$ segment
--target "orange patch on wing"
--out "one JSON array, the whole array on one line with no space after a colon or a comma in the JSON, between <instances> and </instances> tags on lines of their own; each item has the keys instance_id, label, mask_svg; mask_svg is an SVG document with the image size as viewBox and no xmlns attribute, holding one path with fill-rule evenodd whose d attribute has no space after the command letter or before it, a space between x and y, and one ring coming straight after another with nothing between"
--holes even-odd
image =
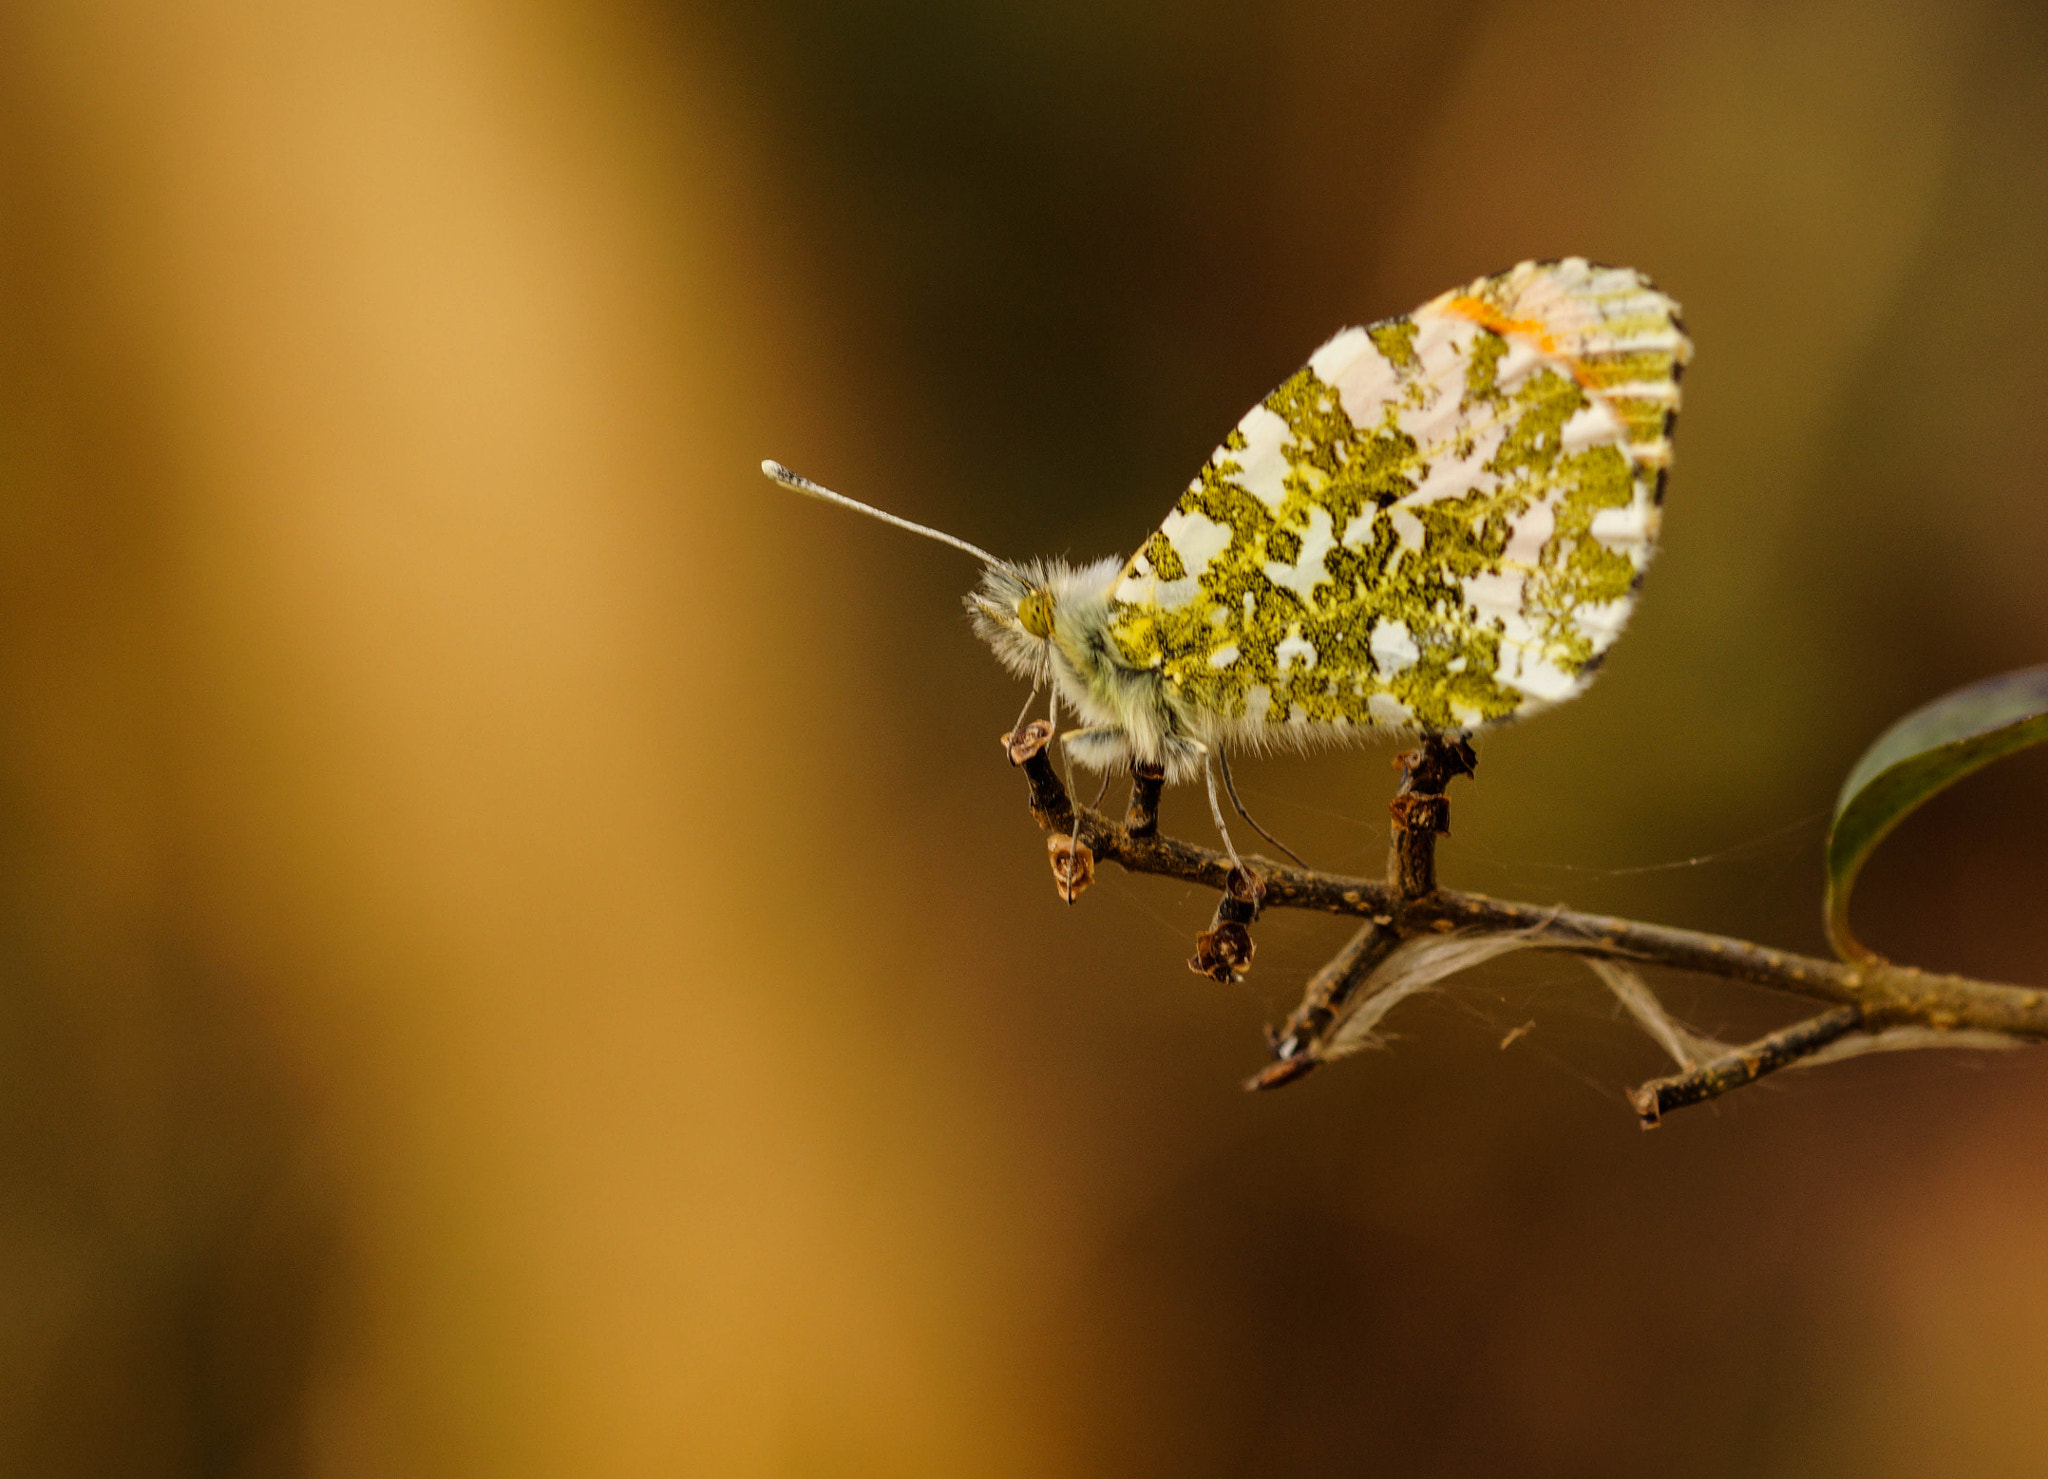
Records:
<instances>
[{"instance_id":1,"label":"orange patch on wing","mask_svg":"<svg viewBox=\"0 0 2048 1479\"><path fill-rule=\"evenodd\" d=\"M1558 342L1542 319L1510 319L1483 300L1466 295L1458 295L1446 305L1448 310L1496 333L1520 337L1534 343L1545 353L1564 362L1569 368L1575 380L1590 389L1594 388L1582 360L1561 351Z\"/></svg>"},{"instance_id":2,"label":"orange patch on wing","mask_svg":"<svg viewBox=\"0 0 2048 1479\"><path fill-rule=\"evenodd\" d=\"M1447 305L1448 310L1497 333L1525 338L1532 341L1547 354L1558 355L1558 343L1541 319L1510 319L1482 299L1466 295L1460 295L1451 299Z\"/></svg>"}]
</instances>

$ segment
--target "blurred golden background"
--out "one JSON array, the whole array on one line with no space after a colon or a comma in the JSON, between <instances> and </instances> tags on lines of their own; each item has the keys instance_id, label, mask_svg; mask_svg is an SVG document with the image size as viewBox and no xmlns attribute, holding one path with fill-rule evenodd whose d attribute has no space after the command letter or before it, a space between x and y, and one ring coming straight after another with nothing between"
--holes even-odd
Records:
<instances>
[{"instance_id":1,"label":"blurred golden background","mask_svg":"<svg viewBox=\"0 0 2048 1479\"><path fill-rule=\"evenodd\" d=\"M1219 988L1182 967L1208 898L1113 872L1069 912L994 742L1021 701L960 618L969 561L776 491L754 469L763 455L1012 555L1128 553L1234 420L1328 335L1522 258L1577 253L1643 267L1684 303L1697 345L1661 557L1633 631L1583 702L1488 741L1443 860L1451 883L1819 948L1820 831L1841 775L1885 723L1955 684L2048 658L2048 24L2033 8L1963 0L1133 5L500 0L15 0L0 20L0 1473L25 1476L2048 1475L2048 1057L1904 1053L1780 1079L1641 1135L1620 1088L1662 1068L1570 961L1517 959L1394 1015L1394 1047L1257 1100L1235 1088L1341 925L1271 919L1251 982ZM2018 981L2047 981L2048 756L1988 770L1903 828L1866 875L1859 927L1896 958ZM1255 811L1324 866L1379 866L1390 747L1244 768ZM1673 1005L1723 1033L1785 1019L1781 1003L1676 981ZM1175 792L1168 826L1205 836L1200 801Z\"/></svg>"}]
</instances>

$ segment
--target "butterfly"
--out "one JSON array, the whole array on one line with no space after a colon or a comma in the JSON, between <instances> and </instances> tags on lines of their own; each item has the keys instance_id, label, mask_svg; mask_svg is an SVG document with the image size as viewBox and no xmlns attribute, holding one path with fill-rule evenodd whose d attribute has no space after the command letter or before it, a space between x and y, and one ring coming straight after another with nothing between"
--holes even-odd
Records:
<instances>
[{"instance_id":1,"label":"butterfly","mask_svg":"<svg viewBox=\"0 0 2048 1479\"><path fill-rule=\"evenodd\" d=\"M1300 749L1397 733L1460 735L1529 715L1581 693L1624 626L1657 543L1682 373L1692 354L1677 305L1637 271L1569 259L1523 264L1444 294L1407 315L1338 333L1231 431L1156 530L1132 556L1077 568L1060 561L1015 562L827 490L770 460L762 468L776 482L960 548L984 563L981 586L965 600L976 632L1013 672L1082 719L1060 737L1071 761L1102 772L1134 763L1162 768L1170 782L1205 776L1220 830L1211 762L1231 750Z\"/></svg>"}]
</instances>

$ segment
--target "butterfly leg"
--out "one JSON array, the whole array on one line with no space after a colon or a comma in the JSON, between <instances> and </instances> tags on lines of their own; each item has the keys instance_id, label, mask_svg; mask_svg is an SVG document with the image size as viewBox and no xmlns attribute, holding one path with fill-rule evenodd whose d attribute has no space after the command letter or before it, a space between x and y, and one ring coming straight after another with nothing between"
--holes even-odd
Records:
<instances>
[{"instance_id":1,"label":"butterfly leg","mask_svg":"<svg viewBox=\"0 0 2048 1479\"><path fill-rule=\"evenodd\" d=\"M1027 716L1037 697L1040 690L1039 685L1034 683L1030 693L1011 728L1012 733L1020 732L1023 728Z\"/></svg>"},{"instance_id":2,"label":"butterfly leg","mask_svg":"<svg viewBox=\"0 0 2048 1479\"><path fill-rule=\"evenodd\" d=\"M1102 772L1103 782L1094 804L1098 808L1106 791L1111 771L1122 763L1128 752L1127 738L1121 730L1110 726L1090 726L1064 732L1060 737L1067 773L1067 790L1073 792L1072 770L1076 762ZM1081 824L1081 807L1074 807L1073 825L1067 844L1069 856L1078 856L1083 850L1080 840ZM1071 904L1073 898L1070 892L1066 897Z\"/></svg>"},{"instance_id":3,"label":"butterfly leg","mask_svg":"<svg viewBox=\"0 0 2048 1479\"><path fill-rule=\"evenodd\" d=\"M1203 770L1212 816L1233 866L1217 904L1209 929L1197 937L1195 956L1188 962L1191 970L1219 981L1243 981L1251 961L1254 946L1247 928L1258 916L1263 887L1257 876L1246 868L1236 851L1222 813L1210 751L1202 749Z\"/></svg>"},{"instance_id":4,"label":"butterfly leg","mask_svg":"<svg viewBox=\"0 0 2048 1479\"><path fill-rule=\"evenodd\" d=\"M1205 748L1203 755L1203 773L1212 817L1236 872L1250 876L1235 848L1226 823L1219 799L1212 758Z\"/></svg>"},{"instance_id":5,"label":"butterfly leg","mask_svg":"<svg viewBox=\"0 0 2048 1479\"><path fill-rule=\"evenodd\" d=\"M1244 806L1238 795L1227 757L1227 753L1219 747L1215 755L1222 777L1224 789L1230 800L1233 808L1260 836L1278 848L1297 864L1305 868L1309 866L1304 859L1257 822Z\"/></svg>"},{"instance_id":6,"label":"butterfly leg","mask_svg":"<svg viewBox=\"0 0 2048 1479\"><path fill-rule=\"evenodd\" d=\"M1086 768L1106 773L1126 765L1130 757L1130 747L1127 735L1122 729L1107 724L1067 730L1059 736L1067 759Z\"/></svg>"}]
</instances>

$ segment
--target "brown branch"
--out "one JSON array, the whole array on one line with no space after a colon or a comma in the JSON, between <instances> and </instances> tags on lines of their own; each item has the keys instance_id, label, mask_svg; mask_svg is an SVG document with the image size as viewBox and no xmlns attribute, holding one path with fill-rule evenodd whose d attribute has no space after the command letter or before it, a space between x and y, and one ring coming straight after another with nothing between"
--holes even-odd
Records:
<instances>
[{"instance_id":1,"label":"brown branch","mask_svg":"<svg viewBox=\"0 0 2048 1479\"><path fill-rule=\"evenodd\" d=\"M1865 1025L1859 1008L1847 1005L1794 1024L1679 1075L1651 1081L1630 1093L1630 1100L1646 1128L1654 1128L1665 1112L1712 1099L1808 1056Z\"/></svg>"},{"instance_id":2,"label":"brown branch","mask_svg":"<svg viewBox=\"0 0 2048 1479\"><path fill-rule=\"evenodd\" d=\"M1404 900L1424 897L1436 892L1435 836L1449 834L1450 807L1445 792L1451 779L1476 772L1476 756L1466 740L1425 733L1418 748L1395 757L1402 779L1390 807L1391 837L1388 886Z\"/></svg>"},{"instance_id":3,"label":"brown branch","mask_svg":"<svg viewBox=\"0 0 2048 1479\"><path fill-rule=\"evenodd\" d=\"M1166 774L1162 766L1134 762L1132 769L1133 786L1124 824L1127 834L1134 838L1148 838L1156 835L1161 797Z\"/></svg>"},{"instance_id":4,"label":"brown branch","mask_svg":"<svg viewBox=\"0 0 2048 1479\"><path fill-rule=\"evenodd\" d=\"M1915 1023L1945 1031L1961 1029L2048 1040L2048 991L1922 971L1889 963L1846 963L1789 953L1731 937L1434 887L1433 838L1448 825L1441 791L1457 771L1441 756L1428 762L1437 774L1415 781L1421 765L1404 756L1404 785L1394 805L1395 837L1389 882L1289 866L1261 857L1247 859L1256 887L1236 879L1228 855L1156 833L1156 778L1139 776L1130 808L1136 829L1071 801L1046 752L1052 729L1042 721L1003 739L1007 754L1025 772L1032 815L1048 833L1064 833L1091 873L1096 862L1113 862L1128 872L1173 878L1239 897L1245 927L1260 910L1286 908L1358 917L1371 922L1315 979L1275 1042L1276 1061L1251 1086L1276 1087L1311 1071L1280 1051L1286 1044L1319 1041L1318 1013L1333 1013L1398 943L1423 933L1460 930L1523 933L1533 948L1643 962L1740 981L1855 1010L1843 1032ZM1757 1071L1702 1092L1674 1088L1665 1108L1702 1101L1818 1048L1819 1042L1777 1059L1774 1036L1734 1055L1762 1053ZM1691 1083L1726 1059L1644 1087L1642 1094ZM1251 956L1248 933L1226 979L1240 978ZM1055 846L1054 871L1079 866ZM1210 933L1230 921L1221 905ZM1797 1049L1802 1023L1785 1040ZM1435 797L1420 805L1402 798ZM1813 1021L1834 1023L1832 1011Z\"/></svg>"}]
</instances>

